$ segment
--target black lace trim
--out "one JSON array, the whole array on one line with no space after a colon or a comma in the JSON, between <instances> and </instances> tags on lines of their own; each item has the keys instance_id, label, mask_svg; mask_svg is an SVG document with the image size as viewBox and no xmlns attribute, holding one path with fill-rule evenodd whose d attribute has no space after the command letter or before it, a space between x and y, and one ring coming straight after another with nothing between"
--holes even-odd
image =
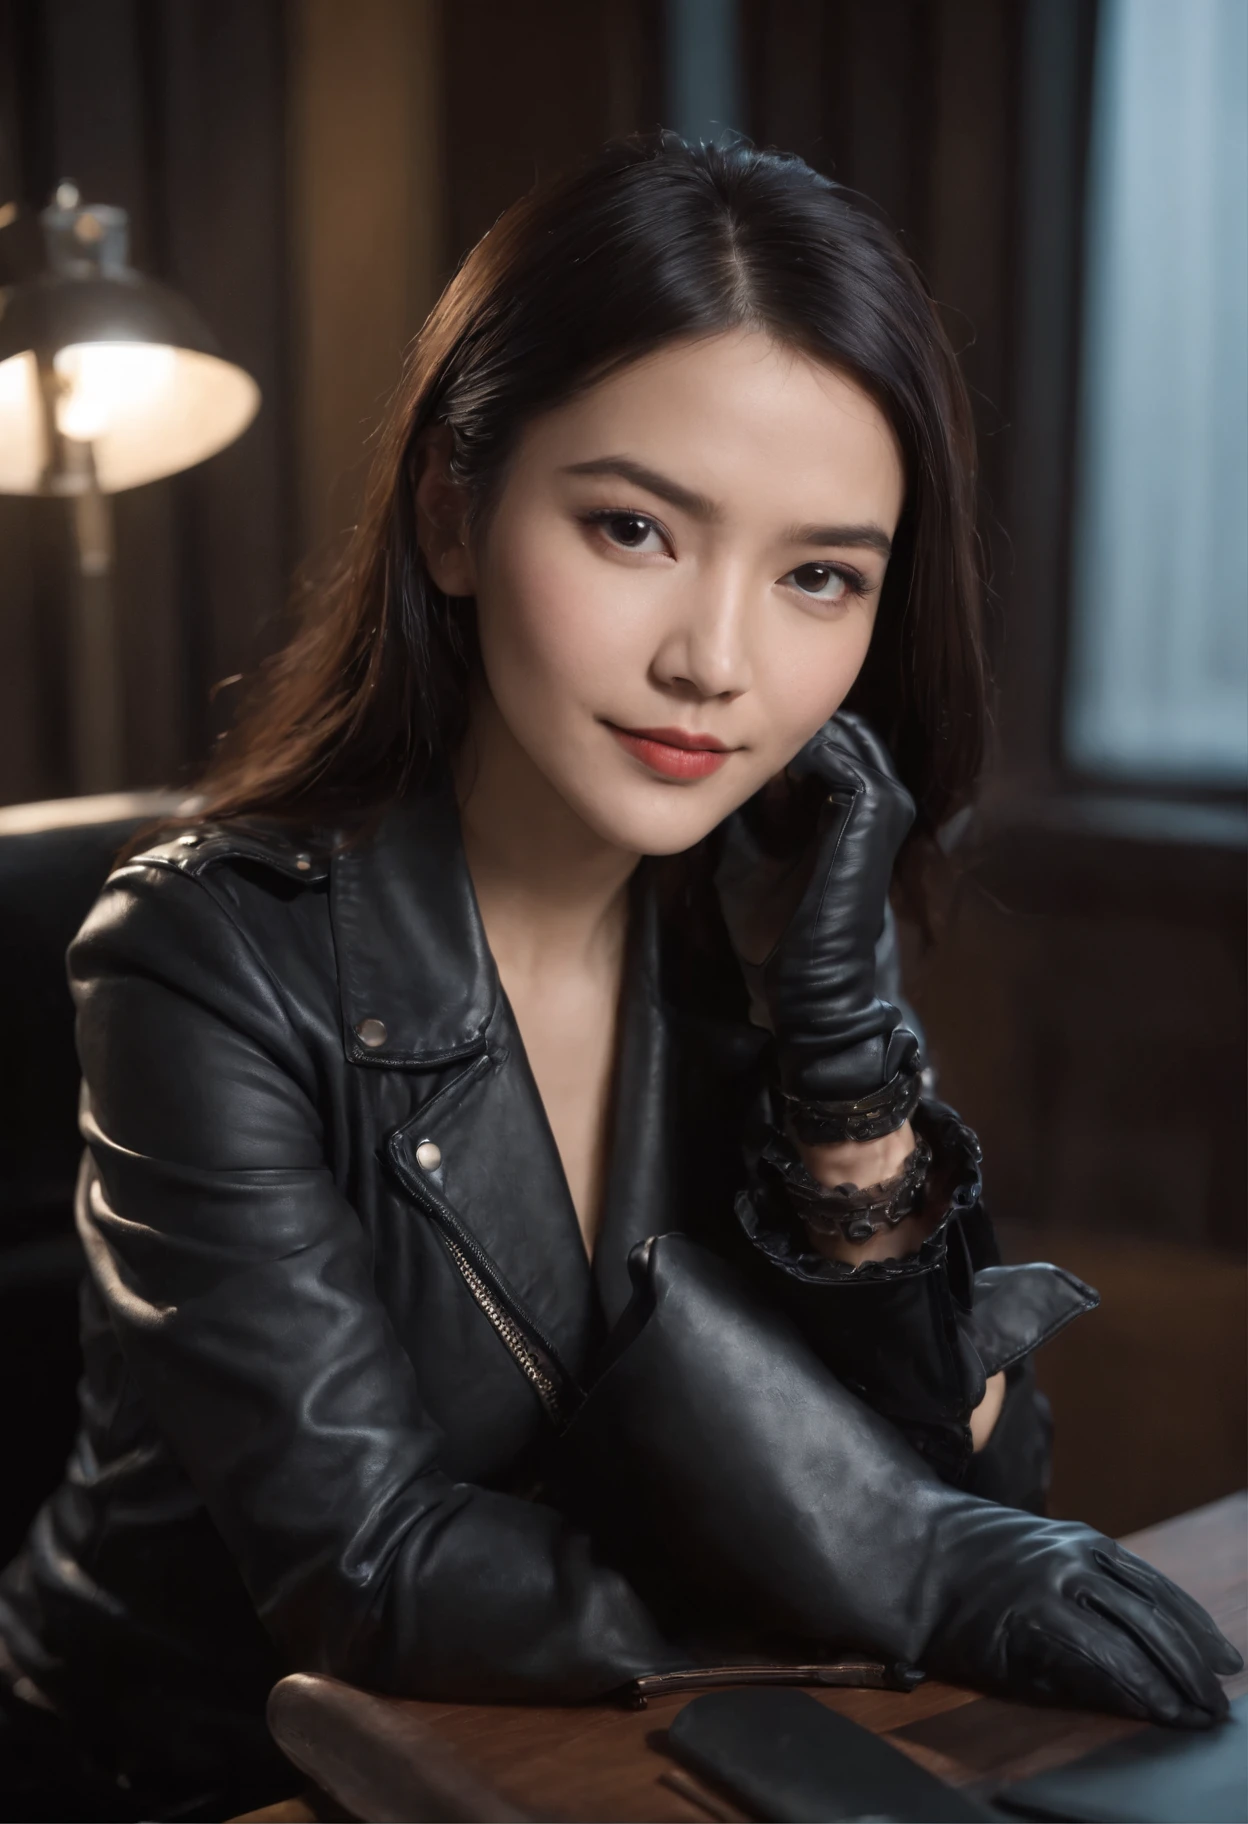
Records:
<instances>
[{"instance_id":1,"label":"black lace trim","mask_svg":"<svg viewBox=\"0 0 1248 1824\"><path fill-rule=\"evenodd\" d=\"M737 1195L736 1216L748 1240L784 1272L807 1283L855 1285L876 1284L919 1276L940 1267L947 1257L949 1224L978 1206L982 1195L982 1150L977 1136L949 1105L923 1096L910 1117L917 1132L933 1150L928 1184L943 1205L939 1222L915 1253L898 1258L863 1262L856 1266L826 1258L812 1249L807 1227L774 1174L768 1175L762 1164L751 1185Z\"/></svg>"}]
</instances>

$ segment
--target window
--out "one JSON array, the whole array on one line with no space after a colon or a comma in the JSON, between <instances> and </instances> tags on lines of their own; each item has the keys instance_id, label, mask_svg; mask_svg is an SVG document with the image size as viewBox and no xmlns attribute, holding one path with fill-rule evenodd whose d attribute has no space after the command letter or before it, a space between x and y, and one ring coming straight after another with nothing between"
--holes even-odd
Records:
<instances>
[{"instance_id":1,"label":"window","mask_svg":"<svg viewBox=\"0 0 1248 1824\"><path fill-rule=\"evenodd\" d=\"M1070 761L1093 774L1206 785L1242 782L1248 762L1248 83L1248 4L1243 0L1102 0L1095 69L1085 264L1086 281L1066 744Z\"/></svg>"},{"instance_id":2,"label":"window","mask_svg":"<svg viewBox=\"0 0 1248 1824\"><path fill-rule=\"evenodd\" d=\"M668 73L668 119L688 141L715 141L741 125L742 103L739 43L740 27L737 0L667 0L666 13Z\"/></svg>"}]
</instances>

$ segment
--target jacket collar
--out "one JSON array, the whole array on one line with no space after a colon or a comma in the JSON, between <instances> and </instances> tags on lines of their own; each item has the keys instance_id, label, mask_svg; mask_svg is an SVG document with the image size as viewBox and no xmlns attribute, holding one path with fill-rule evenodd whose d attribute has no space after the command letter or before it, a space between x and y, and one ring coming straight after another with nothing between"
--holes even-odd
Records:
<instances>
[{"instance_id":1,"label":"jacket collar","mask_svg":"<svg viewBox=\"0 0 1248 1824\"><path fill-rule=\"evenodd\" d=\"M431 1069L482 1054L501 990L462 848L458 811L448 779L440 778L392 805L369 842L339 851L331 865L331 914L337 957L343 1038L347 1056L356 1064Z\"/></svg>"}]
</instances>

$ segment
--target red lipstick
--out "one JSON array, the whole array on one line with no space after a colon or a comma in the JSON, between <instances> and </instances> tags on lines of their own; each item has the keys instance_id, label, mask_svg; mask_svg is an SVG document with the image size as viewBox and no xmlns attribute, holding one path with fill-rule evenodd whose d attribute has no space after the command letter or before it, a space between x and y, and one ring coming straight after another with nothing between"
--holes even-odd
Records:
<instances>
[{"instance_id":1,"label":"red lipstick","mask_svg":"<svg viewBox=\"0 0 1248 1824\"><path fill-rule=\"evenodd\" d=\"M630 730L608 723L608 727L624 749L653 772L665 778L693 781L707 777L719 770L732 750L715 737L675 728L640 729Z\"/></svg>"}]
</instances>

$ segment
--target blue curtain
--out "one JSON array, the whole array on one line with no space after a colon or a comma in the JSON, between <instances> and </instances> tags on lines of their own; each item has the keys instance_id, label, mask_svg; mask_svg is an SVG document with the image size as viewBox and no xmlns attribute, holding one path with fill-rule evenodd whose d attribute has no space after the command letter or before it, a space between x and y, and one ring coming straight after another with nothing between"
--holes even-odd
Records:
<instances>
[{"instance_id":1,"label":"blue curtain","mask_svg":"<svg viewBox=\"0 0 1248 1824\"><path fill-rule=\"evenodd\" d=\"M1066 739L1069 759L1093 773L1197 784L1242 781L1248 762L1248 0L1103 0L1097 46L1086 243L1086 285Z\"/></svg>"}]
</instances>

